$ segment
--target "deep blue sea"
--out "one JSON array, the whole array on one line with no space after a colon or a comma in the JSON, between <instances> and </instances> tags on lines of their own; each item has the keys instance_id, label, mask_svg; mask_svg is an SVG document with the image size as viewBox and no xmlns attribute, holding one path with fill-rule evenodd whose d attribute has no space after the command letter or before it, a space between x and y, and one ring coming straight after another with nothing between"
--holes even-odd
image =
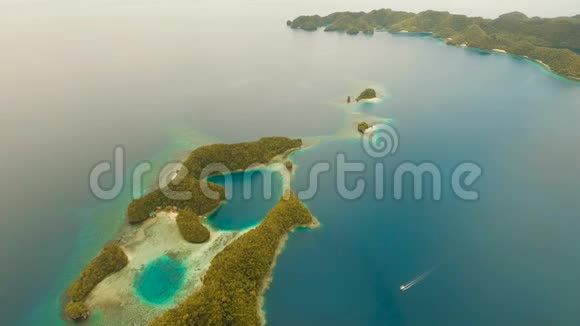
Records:
<instances>
[{"instance_id":1,"label":"deep blue sea","mask_svg":"<svg viewBox=\"0 0 580 326\"><path fill-rule=\"evenodd\" d=\"M3 75L11 78L2 84L0 132L3 153L0 163L2 220L0 230L0 325L62 325L59 300L69 284L123 224L132 188L127 184L118 199L104 202L93 197L88 186L89 170L100 161L110 160L115 145L123 145L126 151L125 180L136 164L150 160L158 169L164 162L178 160L198 145L219 142L239 142L272 135L329 139L292 155L297 171L292 186L297 192L308 187L310 167L322 161L331 163L331 171L320 176L317 194L305 202L322 224L318 229L297 231L289 239L277 265L264 303L268 325L578 325L580 320L577 304L580 269L580 199L580 83L567 81L524 59L447 46L434 38L376 33L373 37L294 31L286 27L285 20L306 13L325 13L337 10L334 3L317 6L308 3L251 1L242 8L205 1L183 1L143 4L124 0L119 2L57 5L50 3L14 4L6 8L8 28L2 33L4 45ZM336 156L340 151L350 160L365 161L367 167L383 163L386 188L392 171L400 162L432 162L442 170L442 200L413 200L408 189L403 200L394 200L388 187L383 200L376 200L369 185L361 199L343 200L336 190ZM349 120L352 110L384 118L399 132L399 151L383 159L374 159L365 154L358 138L332 138ZM234 196L213 218L219 227L237 229L258 223L272 203L260 199L254 206ZM458 200L449 187L451 170L462 161L476 162L484 172L474 186L481 198L473 203ZM366 87L376 87L384 100L358 107L343 104L347 95L354 96ZM360 177L374 185L373 169L347 176L349 187ZM398 288L427 272L432 272L404 293ZM150 184L156 177L150 173L144 180Z\"/></svg>"}]
</instances>

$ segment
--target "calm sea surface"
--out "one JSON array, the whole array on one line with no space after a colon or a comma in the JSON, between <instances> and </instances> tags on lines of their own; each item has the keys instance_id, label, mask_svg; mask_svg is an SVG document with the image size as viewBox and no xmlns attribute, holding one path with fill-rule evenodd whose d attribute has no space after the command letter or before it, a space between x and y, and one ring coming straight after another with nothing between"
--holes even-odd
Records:
<instances>
[{"instance_id":1,"label":"calm sea surface","mask_svg":"<svg viewBox=\"0 0 580 326\"><path fill-rule=\"evenodd\" d=\"M342 151L348 159L365 161L369 167L379 162L365 155L357 139L330 141L292 155L299 168L292 187L297 191L308 187L308 168L322 160L330 162L333 170L320 178L318 194L305 202L323 225L319 229L293 233L277 265L265 305L269 325L481 325L580 324L577 302L580 270L580 199L580 84L558 78L535 64L512 57L450 47L434 39L377 33L372 37L294 31L287 28L284 21L300 14L333 11L331 3L316 7L285 2L249 2L243 9L214 4L208 1L140 4L135 1L86 5L74 2L57 5L46 3L6 5L0 39L3 44L0 108L0 165L2 217L0 221L0 320L7 325L60 325L59 306L62 293L79 272L122 225L131 190L127 184L120 197L107 203L93 198L88 187L88 171L99 161L111 159L114 146L125 146L126 170L147 159L157 167L168 160L177 160L198 145L215 142L238 142L269 135L308 137L331 135L344 125L350 114L341 102L371 85L385 95L382 102L358 108L362 112L390 119L400 134L399 152L384 159L386 187L393 168L402 161L430 161L440 166L443 177L443 201L392 200L388 188L382 201L373 199L373 169L348 177L351 186L358 176L370 181L362 199L343 201L335 189L335 154ZM461 161L476 161L485 171L476 185L481 197L478 202L463 202L454 197L449 186L451 170ZM432 269L430 274L406 292L399 292L399 286Z\"/></svg>"}]
</instances>

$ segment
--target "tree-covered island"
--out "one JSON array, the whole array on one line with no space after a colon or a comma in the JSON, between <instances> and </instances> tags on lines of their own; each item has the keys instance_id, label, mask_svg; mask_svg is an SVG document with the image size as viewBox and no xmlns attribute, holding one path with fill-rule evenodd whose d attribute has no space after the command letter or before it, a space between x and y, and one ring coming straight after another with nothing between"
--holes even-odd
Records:
<instances>
[{"instance_id":1,"label":"tree-covered island","mask_svg":"<svg viewBox=\"0 0 580 326\"><path fill-rule=\"evenodd\" d=\"M301 16L287 23L291 28L313 31L324 26L324 31L338 31L353 34L359 33L372 34L376 30L395 32L420 32L431 33L434 37L447 39L448 44L465 46L487 50L497 50L532 59L547 65L551 70L563 76L580 81L580 57L577 53L580 48L580 16L551 18L527 17L524 13L514 12L502 15L495 19L489 19L452 14L448 12L426 11L418 14L387 9L381 9L368 12L338 12L322 17L318 15L308 16Z\"/></svg>"},{"instance_id":2,"label":"tree-covered island","mask_svg":"<svg viewBox=\"0 0 580 326\"><path fill-rule=\"evenodd\" d=\"M362 134L364 134L366 130L370 128L370 125L366 122L363 121L363 122L358 123L357 128L358 132Z\"/></svg>"},{"instance_id":3,"label":"tree-covered island","mask_svg":"<svg viewBox=\"0 0 580 326\"><path fill-rule=\"evenodd\" d=\"M201 217L216 209L225 198L224 188L216 184L208 183L210 188L219 195L217 199L208 198L201 190L199 178L204 167L213 163L221 163L232 172L254 167L257 164L268 164L278 157L282 162L291 151L302 147L302 140L283 137L267 137L257 141L232 144L217 144L200 147L192 152L184 163L188 174L178 177L166 187L155 190L131 202L127 210L128 222L138 228L140 224L160 210L168 207L177 208L176 226L184 240L193 243L201 243L209 240L210 232L201 222ZM229 263L231 259L248 264L250 273L236 275L228 286L240 286L241 291L248 291L252 284L264 284L263 276L270 271L270 266L277 248L284 235L297 225L304 225L312 222L311 214L292 194L289 200L281 202L273 209L261 225L247 234L246 238L237 240L237 245L230 249L233 245L226 247L228 253L218 256L223 258L211 263L212 269L228 275L239 271ZM130 262L122 247L116 244L109 244L89 264L72 284L66 293L64 311L67 318L78 321L88 319L90 312L84 302L91 291L108 276L121 270ZM168 191L190 192L190 198L184 199L167 197ZM232 303L231 311L251 311L248 307L235 305L242 301ZM224 311L219 319L223 321L231 319L229 312ZM243 300L251 300L254 308L259 292L254 292L254 296ZM210 282L204 282L205 291L211 291ZM257 309L249 318L255 321ZM206 306L212 306L216 301L208 301ZM252 265L250 258L255 259L256 265ZM219 297L220 293L212 292ZM223 270L224 265L229 271ZM217 272L216 277L222 275Z\"/></svg>"},{"instance_id":4,"label":"tree-covered island","mask_svg":"<svg viewBox=\"0 0 580 326\"><path fill-rule=\"evenodd\" d=\"M371 88L368 88L363 91L360 94L356 99L357 102L364 100L375 99L377 96L377 94L375 90Z\"/></svg>"}]
</instances>

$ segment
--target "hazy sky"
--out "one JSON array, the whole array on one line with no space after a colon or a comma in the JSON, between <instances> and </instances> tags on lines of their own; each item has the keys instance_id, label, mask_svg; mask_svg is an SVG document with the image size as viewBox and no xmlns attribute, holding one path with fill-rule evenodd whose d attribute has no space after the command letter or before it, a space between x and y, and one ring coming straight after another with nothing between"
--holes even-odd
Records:
<instances>
[{"instance_id":1,"label":"hazy sky","mask_svg":"<svg viewBox=\"0 0 580 326\"><path fill-rule=\"evenodd\" d=\"M550 1L528 0L477 0L473 1L461 0L408 0L404 1L392 0L241 0L237 1L225 0L211 1L214 5L222 2L228 6L239 6L244 7L250 3L267 2L269 6L279 3L281 6L288 7L307 13L318 13L323 14L341 10L368 10L380 8L389 8L415 12L430 9L450 11L450 12L494 18L500 14L513 11L521 11L530 16L552 17L557 16L568 16L580 14L580 0L554 0ZM172 3L184 3L184 1L173 1L169 3L161 0L91 0L87 1L65 0L0 0L0 6L9 7L41 7L48 6L53 10L65 10L80 6L87 8L95 5L102 6L121 6L130 5L139 6L165 2L165 6ZM206 0L193 0L185 2L195 5L206 2Z\"/></svg>"},{"instance_id":2,"label":"hazy sky","mask_svg":"<svg viewBox=\"0 0 580 326\"><path fill-rule=\"evenodd\" d=\"M576 0L556 0L550 1L528 0L437 0L408 0L404 1L388 0L321 0L307 1L301 0L296 2L296 6L314 7L318 7L327 11L340 10L346 9L351 10L369 10L379 8L390 8L399 10L419 12L428 9L451 11L449 12L488 17L493 18L503 13L514 11L521 11L530 16L541 16L545 17L560 16L567 16L580 14L580 1ZM311 4L304 4L307 2Z\"/></svg>"}]
</instances>

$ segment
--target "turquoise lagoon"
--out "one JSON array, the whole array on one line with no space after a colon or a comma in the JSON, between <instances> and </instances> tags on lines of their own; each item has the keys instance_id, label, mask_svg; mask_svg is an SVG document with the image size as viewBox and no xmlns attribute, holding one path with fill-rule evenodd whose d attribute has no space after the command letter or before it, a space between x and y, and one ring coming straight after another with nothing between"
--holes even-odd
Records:
<instances>
[{"instance_id":1,"label":"turquoise lagoon","mask_svg":"<svg viewBox=\"0 0 580 326\"><path fill-rule=\"evenodd\" d=\"M185 265L180 261L165 255L147 264L141 272L137 275L134 286L136 294L143 300L148 303L156 305L171 303L172 299L178 292L183 284L186 271Z\"/></svg>"}]
</instances>

